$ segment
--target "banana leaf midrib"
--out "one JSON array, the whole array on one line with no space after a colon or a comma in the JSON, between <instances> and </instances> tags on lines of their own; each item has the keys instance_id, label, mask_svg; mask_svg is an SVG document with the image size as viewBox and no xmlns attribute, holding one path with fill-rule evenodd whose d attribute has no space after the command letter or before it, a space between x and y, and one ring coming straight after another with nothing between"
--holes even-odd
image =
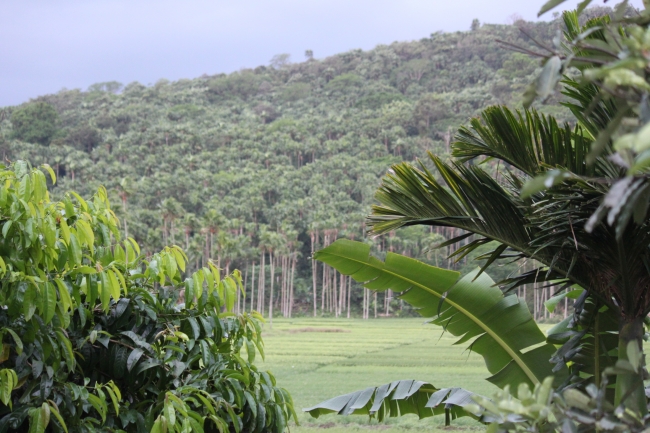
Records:
<instances>
[{"instance_id":1,"label":"banana leaf midrib","mask_svg":"<svg viewBox=\"0 0 650 433\"><path fill-rule=\"evenodd\" d=\"M509 347L498 334L494 333L489 326L481 321L475 316L459 305L448 298L444 300L463 314L475 323L485 332L489 335L510 355L512 359L522 370L534 385L540 383L539 379L535 375L521 358L522 354L518 351L516 351ZM347 256L346 259L359 264L372 267L388 274L396 278L409 282L411 286L415 286L428 292L439 298L443 298L440 294L402 275L390 271L385 268L380 268L368 262L364 262ZM318 251L315 255L316 260L318 255L323 254Z\"/></svg>"}]
</instances>

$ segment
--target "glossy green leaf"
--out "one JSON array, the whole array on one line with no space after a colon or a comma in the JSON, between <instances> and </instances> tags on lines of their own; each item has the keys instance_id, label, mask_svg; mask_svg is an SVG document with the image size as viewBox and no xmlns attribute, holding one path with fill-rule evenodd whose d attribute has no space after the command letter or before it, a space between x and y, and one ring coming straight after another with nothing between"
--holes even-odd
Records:
<instances>
[{"instance_id":1,"label":"glossy green leaf","mask_svg":"<svg viewBox=\"0 0 650 433\"><path fill-rule=\"evenodd\" d=\"M142 356L144 352L143 350L139 348L135 348L129 355L127 360L126 365L128 371L131 371L140 359Z\"/></svg>"},{"instance_id":2,"label":"glossy green leaf","mask_svg":"<svg viewBox=\"0 0 650 433\"><path fill-rule=\"evenodd\" d=\"M105 422L108 409L105 400L89 392L88 396L88 400L95 409L99 414L103 422Z\"/></svg>"},{"instance_id":3,"label":"glossy green leaf","mask_svg":"<svg viewBox=\"0 0 650 433\"><path fill-rule=\"evenodd\" d=\"M62 331L58 330L56 332L57 339L62 350L63 355L69 371L72 372L75 370L76 363L72 347L70 340L66 337Z\"/></svg>"},{"instance_id":4,"label":"glossy green leaf","mask_svg":"<svg viewBox=\"0 0 650 433\"><path fill-rule=\"evenodd\" d=\"M82 254L81 248L76 234L70 233L70 241L68 247L70 266L73 267L81 264Z\"/></svg>"},{"instance_id":5,"label":"glossy green leaf","mask_svg":"<svg viewBox=\"0 0 650 433\"><path fill-rule=\"evenodd\" d=\"M63 239L67 245L70 245L70 234L71 236L70 230L66 221L66 218L62 217L59 224L61 235Z\"/></svg>"},{"instance_id":6,"label":"glossy green leaf","mask_svg":"<svg viewBox=\"0 0 650 433\"><path fill-rule=\"evenodd\" d=\"M46 282L40 294L41 298L41 303L40 312L46 324L50 322L54 316L57 302L57 295L55 286L51 282Z\"/></svg>"},{"instance_id":7,"label":"glossy green leaf","mask_svg":"<svg viewBox=\"0 0 650 433\"><path fill-rule=\"evenodd\" d=\"M58 288L59 297L62 307L66 312L72 309L73 303L69 292L67 287L61 279L58 278L54 280Z\"/></svg>"},{"instance_id":8,"label":"glossy green leaf","mask_svg":"<svg viewBox=\"0 0 650 433\"><path fill-rule=\"evenodd\" d=\"M58 408L54 402L50 400L48 400L48 402L50 410L51 415L54 415L59 424L64 431L64 432L68 433L68 429L66 424L58 409Z\"/></svg>"},{"instance_id":9,"label":"glossy green leaf","mask_svg":"<svg viewBox=\"0 0 650 433\"><path fill-rule=\"evenodd\" d=\"M398 254L388 252L385 263L369 255L370 250L367 244L345 240L338 240L330 246L317 252L314 257L363 284L368 289L382 291L390 289L401 294L400 298L414 306L421 315L431 318L431 322L441 326L452 335L460 337L458 343L468 342L471 349L484 357L488 371L493 374L488 380L502 388L508 385L515 386L521 382L536 385L552 373L550 364L539 360L549 359L555 351L554 346L546 343L544 335L535 323L526 305L514 295L504 297L501 291L485 273L474 279L478 270L458 280L459 273L437 268Z\"/></svg>"},{"instance_id":10,"label":"glossy green leaf","mask_svg":"<svg viewBox=\"0 0 650 433\"><path fill-rule=\"evenodd\" d=\"M15 349L18 355L22 354L23 348L23 343L21 339L15 331L10 328L3 328L1 332L8 332L11 336L13 340L15 345Z\"/></svg>"},{"instance_id":11,"label":"glossy green leaf","mask_svg":"<svg viewBox=\"0 0 650 433\"><path fill-rule=\"evenodd\" d=\"M567 0L548 0L542 7L538 13L538 17L547 12L553 9L566 1Z\"/></svg>"}]
</instances>

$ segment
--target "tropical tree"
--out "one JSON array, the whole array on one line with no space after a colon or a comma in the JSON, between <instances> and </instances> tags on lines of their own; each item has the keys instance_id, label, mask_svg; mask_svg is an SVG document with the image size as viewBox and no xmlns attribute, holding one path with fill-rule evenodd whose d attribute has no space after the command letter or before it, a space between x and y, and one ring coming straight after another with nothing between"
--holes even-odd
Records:
<instances>
[{"instance_id":1,"label":"tropical tree","mask_svg":"<svg viewBox=\"0 0 650 433\"><path fill-rule=\"evenodd\" d=\"M607 16L590 20L582 28L578 23L578 12L565 12L565 44L551 49L540 77L530 89L528 103L536 96L548 97L568 66L577 66L584 79L562 78L565 103L577 121L574 127L531 109L512 111L505 107L490 107L460 130L452 147L453 162L446 162L431 153L428 162L395 164L375 195L378 202L368 220L372 233L379 236L405 226L420 224L458 228L464 232L449 243L467 239L471 241L453 253L458 259L490 242L495 246L473 278L477 278L494 263L504 260L536 260L538 267L498 282L505 294L524 284L538 281L554 285L561 296L577 296L576 313L552 332L548 341L562 345L555 353L533 353L524 363L530 367L555 362L554 376L569 367L568 379L556 384L556 390L572 387L595 390L604 387L600 398L616 406L619 420L632 413L639 429L645 428L647 404L643 381L647 376L641 354L645 319L650 311L650 261L648 165L647 98L650 87L643 73L648 64L642 53L648 43L648 10L633 18L625 18L625 3L612 20ZM477 321L465 326L465 319L475 314L471 307L480 290L463 291L463 281L440 293L424 275L434 276L431 270L422 268L391 255L382 263L363 254L360 245L345 247L339 242L338 247L323 250L315 256L374 289L393 289L440 324L463 335L462 342L479 335ZM502 387L531 381L505 367L497 372ZM604 376L616 373L615 395L609 397ZM495 172L490 173L480 164L488 160L500 161ZM494 311L487 303L478 317L491 318ZM484 338L479 336L470 347L478 351ZM421 289L441 299L425 301ZM452 296L457 304L444 308ZM446 312L455 307L459 311L453 316ZM561 2L551 0L544 10ZM505 330L489 335L511 335ZM506 347L497 339L493 347Z\"/></svg>"},{"instance_id":2,"label":"tropical tree","mask_svg":"<svg viewBox=\"0 0 650 433\"><path fill-rule=\"evenodd\" d=\"M27 104L17 109L12 113L11 122L13 129L13 135L21 140L47 145L55 134L57 130L58 113L52 105L42 101Z\"/></svg>"},{"instance_id":3,"label":"tropical tree","mask_svg":"<svg viewBox=\"0 0 650 433\"><path fill-rule=\"evenodd\" d=\"M121 240L118 222L103 187L88 202L72 191L57 203L50 200L44 170L56 182L54 171L48 166L33 170L26 162L20 161L0 171L0 221L2 236L0 240L0 337L3 346L0 361L0 431L61 432L149 432L283 431L294 414L290 397L268 372L259 372L253 362L257 353L263 354L259 314L235 314L233 310L242 279L238 271L222 278L212 262L193 273L186 272L187 257L179 247L170 247L146 257L133 239Z\"/></svg>"}]
</instances>

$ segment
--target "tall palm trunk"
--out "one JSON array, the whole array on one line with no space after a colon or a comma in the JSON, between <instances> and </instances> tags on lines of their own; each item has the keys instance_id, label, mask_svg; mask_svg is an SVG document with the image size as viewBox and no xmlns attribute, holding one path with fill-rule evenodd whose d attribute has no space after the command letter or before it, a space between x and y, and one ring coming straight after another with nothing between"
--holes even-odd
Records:
<instances>
[{"instance_id":1,"label":"tall palm trunk","mask_svg":"<svg viewBox=\"0 0 650 433\"><path fill-rule=\"evenodd\" d=\"M255 261L253 261L252 268L251 277L252 281L251 286L251 294L250 309L251 313L254 309L255 303Z\"/></svg>"},{"instance_id":2,"label":"tall palm trunk","mask_svg":"<svg viewBox=\"0 0 650 433\"><path fill-rule=\"evenodd\" d=\"M313 297L313 316L316 317L317 313L317 264L313 257L315 249L315 245L318 241L318 231L312 232L310 237L311 239L311 247L312 261L311 259L312 267L312 275Z\"/></svg>"},{"instance_id":3,"label":"tall palm trunk","mask_svg":"<svg viewBox=\"0 0 650 433\"><path fill-rule=\"evenodd\" d=\"M274 282L275 278L274 271L274 260L271 249L269 252L270 276L270 286L269 309L269 318L270 326L272 329L273 323L273 314Z\"/></svg>"},{"instance_id":4,"label":"tall palm trunk","mask_svg":"<svg viewBox=\"0 0 650 433\"><path fill-rule=\"evenodd\" d=\"M294 252L291 267L291 274L289 288L289 298L288 317L290 318L292 317L292 313L294 301L294 289L295 271L296 267L297 257Z\"/></svg>"},{"instance_id":5,"label":"tall palm trunk","mask_svg":"<svg viewBox=\"0 0 650 433\"><path fill-rule=\"evenodd\" d=\"M348 279L347 296L347 317L349 320L350 316L350 310L351 304L350 306L351 297L352 281Z\"/></svg>"},{"instance_id":6,"label":"tall palm trunk","mask_svg":"<svg viewBox=\"0 0 650 433\"><path fill-rule=\"evenodd\" d=\"M258 308L258 312L262 315L264 315L264 309L265 287L265 254L263 249L261 253L260 268L260 273L258 285L258 302L257 304Z\"/></svg>"}]
</instances>

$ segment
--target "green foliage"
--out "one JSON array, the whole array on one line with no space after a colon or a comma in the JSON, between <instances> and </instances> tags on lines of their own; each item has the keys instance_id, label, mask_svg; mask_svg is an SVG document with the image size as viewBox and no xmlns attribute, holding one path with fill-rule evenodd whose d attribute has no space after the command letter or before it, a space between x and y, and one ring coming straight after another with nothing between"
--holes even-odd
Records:
<instances>
[{"instance_id":1,"label":"green foliage","mask_svg":"<svg viewBox=\"0 0 650 433\"><path fill-rule=\"evenodd\" d=\"M13 111L11 117L11 122L14 137L27 142L37 143L43 145L47 145L56 132L57 128L58 114L52 105L44 102L31 102Z\"/></svg>"},{"instance_id":2,"label":"green foliage","mask_svg":"<svg viewBox=\"0 0 650 433\"><path fill-rule=\"evenodd\" d=\"M430 131L431 125L450 116L451 110L448 99L444 95L426 94L421 97L414 108L414 120L421 134L425 134Z\"/></svg>"},{"instance_id":3,"label":"green foliage","mask_svg":"<svg viewBox=\"0 0 650 433\"><path fill-rule=\"evenodd\" d=\"M242 98L247 98L257 93L260 82L259 78L255 74L246 71L232 74L227 76L222 76L213 80L209 84L209 93L211 97L230 97L234 96Z\"/></svg>"},{"instance_id":4,"label":"green foliage","mask_svg":"<svg viewBox=\"0 0 650 433\"><path fill-rule=\"evenodd\" d=\"M27 430L35 432L148 431L283 431L294 412L288 392L276 386L272 374L258 371L253 364L256 350L263 354L259 316L232 314L234 301L242 285L239 271L221 278L219 269L211 263L193 273L186 273L187 257L179 247L170 247L146 257L132 237L121 242L117 222L103 187L88 202L72 191L59 202L50 202L45 173L20 161L0 172L3 184L0 190L1 227L0 269L3 282L0 291L0 334L3 343L0 376L0 431ZM45 172L55 181L54 170L44 165ZM182 293L186 303L177 303Z\"/></svg>"},{"instance_id":5,"label":"green foliage","mask_svg":"<svg viewBox=\"0 0 650 433\"><path fill-rule=\"evenodd\" d=\"M201 115L205 111L204 108L191 104L184 104L180 105L177 105L171 108L168 113L167 116L170 120L175 121L179 121L189 119L193 119Z\"/></svg>"},{"instance_id":6,"label":"green foliage","mask_svg":"<svg viewBox=\"0 0 650 433\"><path fill-rule=\"evenodd\" d=\"M364 390L336 397L310 408L303 409L316 419L321 415L335 412L341 415L363 414L377 417L378 421L382 422L386 417L395 417L410 414L417 415L420 419L441 414L445 414L448 420L464 416L473 416L473 413L467 411L463 408L476 395L468 391L458 388L449 388L439 389L428 383L411 380L400 380L377 387L371 387Z\"/></svg>"},{"instance_id":7,"label":"green foliage","mask_svg":"<svg viewBox=\"0 0 650 433\"><path fill-rule=\"evenodd\" d=\"M612 15L593 18L581 25L578 15L591 1L584 1L577 12L565 12L565 43L555 42L554 49L543 47L544 67L526 92L524 104L527 108L536 99L549 99L568 68L575 67L583 80L563 79L564 94L577 125L561 124L550 116L540 116L536 111L514 112L503 107L491 107L460 130L451 153L457 159L449 164L431 153L435 174L426 165L405 163L393 166L376 195L379 202L369 220L373 234L387 233L403 226L419 224L458 228L467 231L448 243L478 235L454 253L461 257L488 243L498 242L494 250L480 257L487 260L478 274L500 259L534 259L542 265L537 269L502 281L505 292L532 281L559 284L560 293L578 285L575 316L559 326L548 340L563 345L553 353L533 353L523 364L538 365L555 362L554 372L570 367L569 380L556 382L563 395L552 401L552 378L532 393L526 385L516 389L522 393L516 401L506 391L495 405L485 399L480 403L487 409L485 421L497 419L491 430L577 431L578 425L598 430L634 431L646 429L648 406L643 383L648 378L642 347L646 318L650 310L649 274L650 240L648 236L650 192L645 141L650 137L648 126L648 85L643 54L650 40L650 4L643 11L630 14L625 1L619 4ZM362 257L366 254L349 247L350 253L338 251L330 258L325 249L323 258L346 274L358 274L368 287L394 286L407 299L411 286L422 286L427 271L388 256L385 264ZM454 290L441 297L434 321L451 328L463 322L452 315L446 323L443 310ZM503 180L477 165L492 159L504 162ZM518 372L506 372L500 385L523 383ZM461 298L470 305L477 295L467 292ZM552 0L545 5L542 12L563 2ZM608 376L616 376L615 385L607 390ZM429 300L423 307L435 312L435 303ZM463 339L476 335L463 328ZM496 335L510 335L505 327ZM489 303L483 302L490 318Z\"/></svg>"},{"instance_id":8,"label":"green foliage","mask_svg":"<svg viewBox=\"0 0 650 433\"><path fill-rule=\"evenodd\" d=\"M123 84L116 81L107 81L109 82L104 82L92 84L88 89L89 92L101 92L116 93L120 91L124 87Z\"/></svg>"},{"instance_id":9,"label":"green foliage","mask_svg":"<svg viewBox=\"0 0 650 433\"><path fill-rule=\"evenodd\" d=\"M488 371L493 375L487 380L502 388L509 384L529 383L535 385L551 374L551 365L533 361L540 358L549 359L556 350L552 345L545 343L545 337L533 320L527 307L514 295L505 296L489 277L476 271L458 280L459 273L434 267L394 253L387 253L384 263L371 256L369 246L363 243L344 240L338 241L315 254L315 258L325 262L345 275L350 275L370 289L379 291L392 290L400 294L400 298L413 306L420 314L459 338L458 344L471 341L470 349L484 356Z\"/></svg>"},{"instance_id":10,"label":"green foliage","mask_svg":"<svg viewBox=\"0 0 650 433\"><path fill-rule=\"evenodd\" d=\"M511 79L522 76L522 72L526 75L531 74L538 66L534 59L527 55L514 52L509 58L503 62L503 67L498 72L508 79Z\"/></svg>"},{"instance_id":11,"label":"green foliage","mask_svg":"<svg viewBox=\"0 0 650 433\"><path fill-rule=\"evenodd\" d=\"M89 125L82 125L71 130L65 139L69 144L76 148L90 153L101 141L101 136L98 130Z\"/></svg>"},{"instance_id":12,"label":"green foliage","mask_svg":"<svg viewBox=\"0 0 650 433\"><path fill-rule=\"evenodd\" d=\"M395 92L380 92L378 93L372 93L360 98L356 104L357 106L373 110L378 109L387 104L391 103L395 101L401 101L407 99L399 93Z\"/></svg>"},{"instance_id":13,"label":"green foliage","mask_svg":"<svg viewBox=\"0 0 650 433\"><path fill-rule=\"evenodd\" d=\"M643 369L642 353L635 342L630 342L627 347L631 361L618 361L615 366L609 367L603 371L602 385L599 387L593 384L588 385L585 390L570 387L559 393L553 388L553 378L549 377L535 387L532 392L527 384L520 384L517 392L518 398L513 397L508 386L497 393L492 401L481 396L474 396L475 404L466 405L465 409L477 414L478 418L489 424L487 432L508 431L533 431L540 432L571 431L590 431L639 432L646 431L649 423L647 417L626 408L624 403L615 408L607 397L607 388L610 377Z\"/></svg>"},{"instance_id":14,"label":"green foliage","mask_svg":"<svg viewBox=\"0 0 650 433\"><path fill-rule=\"evenodd\" d=\"M350 73L346 73L338 76L329 81L327 85L327 89L334 91L342 92L362 85L362 78L356 74Z\"/></svg>"},{"instance_id":15,"label":"green foliage","mask_svg":"<svg viewBox=\"0 0 650 433\"><path fill-rule=\"evenodd\" d=\"M230 269L239 268L247 276L247 307L257 296L257 286L252 287L252 269L255 262L255 285L260 281L259 268L263 250L266 255L264 279L268 288L272 281L286 281L294 256L293 313L304 314L313 308L312 248L321 248L336 237L363 237L363 217L370 211L374 190L390 164L417 159L430 150L446 159L454 130L487 106L502 101L519 103L521 86L531 78L524 69L510 78L497 73L512 54L498 46L496 39L535 48L516 26L484 24L473 32L436 33L411 42L397 42L364 51L356 50L320 59L289 63L277 68L262 66L229 74L207 75L190 80L160 81L150 86L132 82L115 94L110 83L100 83L88 91L69 90L39 97L37 101L52 105L59 114L59 131L48 148L9 138L12 132L9 118L0 122L0 146L7 159L51 164L59 179L51 194L61 199L70 188L87 197L104 184L121 221L121 230L134 238L148 255L172 243L184 246L191 271L204 266L211 259ZM467 257L458 263L445 257L462 245L450 244L441 251L423 254L433 246L428 229L415 228L415 236L396 231L390 240L374 240L373 251L381 256L388 248L457 270L473 268ZM561 21L526 23L528 33L550 45ZM272 231L275 280L271 279L267 246L260 233ZM359 285L352 285L351 314L360 314L363 296ZM165 215L160 203L171 196L182 206L179 213ZM456 237L452 229L437 230L438 242ZM209 226L208 216L213 212L224 217L217 226ZM316 290L320 299L323 268L316 269ZM124 194L119 183L125 178L133 180L129 192ZM187 224L179 214L194 214L195 219ZM569 110L555 105L554 109L566 118ZM282 298L282 287L274 292L278 304ZM516 264L504 268L504 274L516 270ZM270 292L261 293L268 307ZM274 311L287 311L276 305ZM496 166L485 164L493 172Z\"/></svg>"},{"instance_id":16,"label":"green foliage","mask_svg":"<svg viewBox=\"0 0 650 433\"><path fill-rule=\"evenodd\" d=\"M292 83L283 88L280 97L283 101L288 102L296 101L307 97L310 93L310 85L307 83Z\"/></svg>"}]
</instances>

